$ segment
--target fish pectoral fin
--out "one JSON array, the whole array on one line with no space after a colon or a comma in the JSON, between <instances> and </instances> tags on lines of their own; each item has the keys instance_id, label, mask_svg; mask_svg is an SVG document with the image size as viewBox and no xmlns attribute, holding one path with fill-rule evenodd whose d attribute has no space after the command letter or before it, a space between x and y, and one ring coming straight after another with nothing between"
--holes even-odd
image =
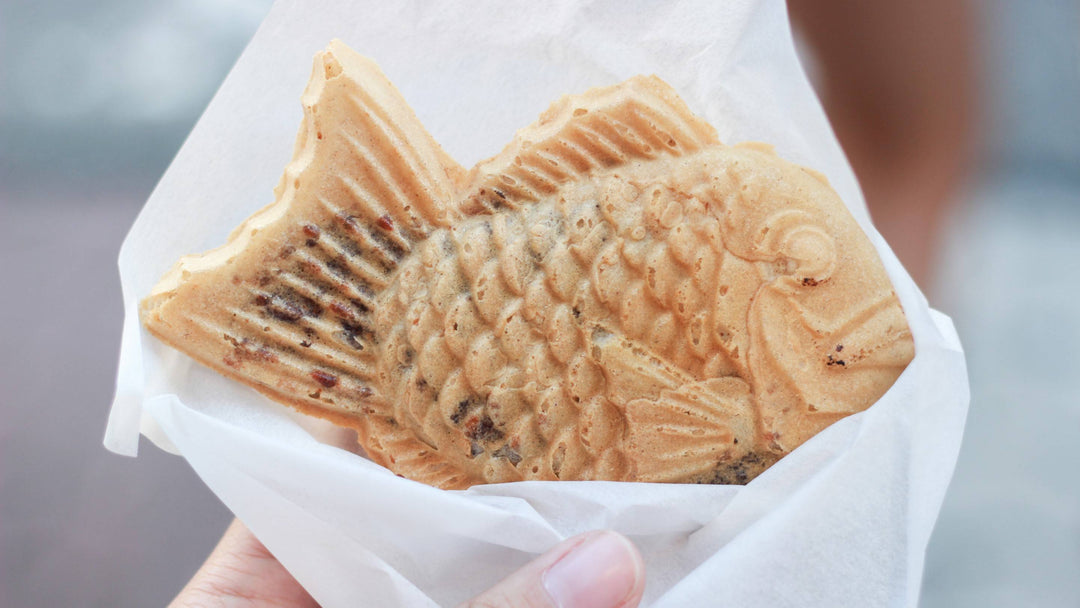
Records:
<instances>
[{"instance_id":1,"label":"fish pectoral fin","mask_svg":"<svg viewBox=\"0 0 1080 608\"><path fill-rule=\"evenodd\" d=\"M718 142L716 132L708 123L694 115L673 89L655 76L637 76L613 86L593 88L583 94L562 97L540 116L537 122L517 132L512 142L498 155L479 164L471 173L471 179L461 203L461 211L466 214L486 214L507 207L516 208L555 192L562 183L573 181L595 170L620 166L638 159L649 159L664 156L682 156Z\"/></svg>"},{"instance_id":2,"label":"fish pectoral fin","mask_svg":"<svg viewBox=\"0 0 1080 608\"><path fill-rule=\"evenodd\" d=\"M756 446L757 413L749 386L742 379L731 377L697 380L637 342L595 324L587 333L589 353L605 374L607 398L625 413L628 433L627 454L636 468L636 479L640 481L663 482L718 481L737 484L739 467L746 468L746 458Z\"/></svg>"},{"instance_id":3,"label":"fish pectoral fin","mask_svg":"<svg viewBox=\"0 0 1080 608\"><path fill-rule=\"evenodd\" d=\"M756 414L750 388L742 379L728 377L705 380L685 385L675 390L663 390L658 398L641 398L630 401L626 408L628 433L627 452L636 469L638 481L669 482L745 483L749 476L744 472L740 478L739 468L745 468L756 444Z\"/></svg>"}]
</instances>

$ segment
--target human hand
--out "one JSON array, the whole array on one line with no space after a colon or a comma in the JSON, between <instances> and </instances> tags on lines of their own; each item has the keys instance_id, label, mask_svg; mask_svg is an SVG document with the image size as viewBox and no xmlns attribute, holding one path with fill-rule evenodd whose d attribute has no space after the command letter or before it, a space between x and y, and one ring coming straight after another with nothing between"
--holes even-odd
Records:
<instances>
[{"instance_id":1,"label":"human hand","mask_svg":"<svg viewBox=\"0 0 1080 608\"><path fill-rule=\"evenodd\" d=\"M594 531L564 541L477 597L463 604L461 608L633 608L640 602L644 587L644 566L639 551L624 537L611 531ZM171 604L169 608L203 608L211 606L223 608L314 607L319 606L284 568L239 520L234 520L204 564Z\"/></svg>"},{"instance_id":2,"label":"human hand","mask_svg":"<svg viewBox=\"0 0 1080 608\"><path fill-rule=\"evenodd\" d=\"M318 607L317 603L239 520L234 519L208 558L168 608L256 608L283 607L294 608Z\"/></svg>"},{"instance_id":3,"label":"human hand","mask_svg":"<svg viewBox=\"0 0 1080 608\"><path fill-rule=\"evenodd\" d=\"M635 608L641 600L644 588L644 565L641 555L631 542L623 536L611 531L594 531L570 538L551 549L488 590L458 608Z\"/></svg>"}]
</instances>

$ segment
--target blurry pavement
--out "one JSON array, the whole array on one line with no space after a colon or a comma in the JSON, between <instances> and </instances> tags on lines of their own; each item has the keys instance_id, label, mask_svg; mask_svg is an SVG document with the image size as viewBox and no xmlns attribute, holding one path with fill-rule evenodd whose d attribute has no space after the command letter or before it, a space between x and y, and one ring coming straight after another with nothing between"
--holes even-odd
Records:
<instances>
[{"instance_id":1,"label":"blurry pavement","mask_svg":"<svg viewBox=\"0 0 1080 608\"><path fill-rule=\"evenodd\" d=\"M976 4L984 9L984 154L981 172L965 205L957 210L931 303L953 316L967 354L973 397L959 462L928 551L922 601L923 608L1037 606L1041 608L1080 607L1080 362L1080 189L1080 0L1028 2L997 0Z\"/></svg>"},{"instance_id":2,"label":"blurry pavement","mask_svg":"<svg viewBox=\"0 0 1080 608\"><path fill-rule=\"evenodd\" d=\"M1080 182L1016 177L985 182L961 212L946 254L937 305L952 314L967 354L972 390L972 401L958 466L928 550L922 602L924 608L1036 606L1046 608L1080 606L1080 460L1080 359L1076 352L1080 339L1080 228Z\"/></svg>"},{"instance_id":3,"label":"blurry pavement","mask_svg":"<svg viewBox=\"0 0 1080 608\"><path fill-rule=\"evenodd\" d=\"M138 460L108 453L101 445L113 384L123 313L116 260L121 240L153 184L147 181L118 189L113 183L65 184L35 184L32 192L13 192L7 187L0 189L0 267L3 271L0 369L0 606L163 606L175 595L209 552L231 517L183 460L164 453L145 441Z\"/></svg>"},{"instance_id":4,"label":"blurry pavement","mask_svg":"<svg viewBox=\"0 0 1080 608\"><path fill-rule=\"evenodd\" d=\"M40 0L33 2L0 0L0 271L5 282L0 293L0 607L47 606L132 607L167 605L210 551L232 517L183 461L145 442L137 460L106 452L102 444L118 355L122 314L117 258L120 243L145 199L270 5L270 0Z\"/></svg>"}]
</instances>

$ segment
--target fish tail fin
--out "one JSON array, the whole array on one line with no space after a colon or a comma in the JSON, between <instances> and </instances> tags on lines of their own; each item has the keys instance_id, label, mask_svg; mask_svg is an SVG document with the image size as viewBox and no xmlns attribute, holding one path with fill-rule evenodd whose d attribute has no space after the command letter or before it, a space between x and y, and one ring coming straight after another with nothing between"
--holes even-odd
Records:
<instances>
[{"instance_id":1,"label":"fish tail fin","mask_svg":"<svg viewBox=\"0 0 1080 608\"><path fill-rule=\"evenodd\" d=\"M441 147L426 130L402 96L376 64L336 39L315 56L312 77L302 99L305 112L305 123L298 137L298 152L301 139L308 138L314 146L329 148L335 169L327 169L324 197L337 198L344 212L355 214L357 220L385 227L387 217L402 237L417 237L434 227L447 226L450 203L466 173ZM288 169L278 190L288 186ZM293 164L303 160L298 153Z\"/></svg>"},{"instance_id":2,"label":"fish tail fin","mask_svg":"<svg viewBox=\"0 0 1080 608\"><path fill-rule=\"evenodd\" d=\"M306 119L298 137L298 152L278 188L280 197L287 198L294 165L299 164L303 173L310 173L315 165L315 183L307 201L325 221L311 226L303 253L310 254L311 271L331 279L340 279L343 298L354 305L334 307L353 347L369 351L376 345L371 320L375 318L374 303L389 284L401 264L433 230L450 225L451 203L466 172L435 141L377 64L335 39L315 57L312 78L302 98ZM306 139L318 162L307 163L300 141Z\"/></svg>"},{"instance_id":3,"label":"fish tail fin","mask_svg":"<svg viewBox=\"0 0 1080 608\"><path fill-rule=\"evenodd\" d=\"M580 95L564 96L543 113L536 123L519 131L512 142L498 155L480 164L473 170L469 186L461 203L463 214L491 213L503 207L516 207L555 192L561 184L599 168L611 168L639 159L686 155L719 141L714 128L692 112L671 86L655 76L638 76L613 86L594 88Z\"/></svg>"},{"instance_id":4,"label":"fish tail fin","mask_svg":"<svg viewBox=\"0 0 1080 608\"><path fill-rule=\"evenodd\" d=\"M394 277L403 259L433 230L448 223L449 207L464 172L435 142L377 66L336 40L315 57L312 76L302 98L304 117L297 136L293 157L274 192L276 201L254 214L232 233L225 245L203 254L185 257L161 280L141 306L143 322L150 332L211 368L304 411L349 424L349 420L361 420L381 402L376 362L375 302Z\"/></svg>"}]
</instances>

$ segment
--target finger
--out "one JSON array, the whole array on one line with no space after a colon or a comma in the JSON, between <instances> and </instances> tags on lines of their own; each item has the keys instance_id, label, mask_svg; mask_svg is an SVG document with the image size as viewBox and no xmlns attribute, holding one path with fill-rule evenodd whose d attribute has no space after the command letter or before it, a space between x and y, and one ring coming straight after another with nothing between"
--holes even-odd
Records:
<instances>
[{"instance_id":1,"label":"finger","mask_svg":"<svg viewBox=\"0 0 1080 608\"><path fill-rule=\"evenodd\" d=\"M180 608L209 605L228 607L233 606L257 607L264 606L318 606L288 572L238 519L234 520L206 561L171 604L169 608Z\"/></svg>"},{"instance_id":2,"label":"finger","mask_svg":"<svg viewBox=\"0 0 1080 608\"><path fill-rule=\"evenodd\" d=\"M640 602L644 588L644 565L641 555L631 542L623 536L611 531L599 531L584 534L565 541L472 600L463 604L463 608L631 608Z\"/></svg>"}]
</instances>

